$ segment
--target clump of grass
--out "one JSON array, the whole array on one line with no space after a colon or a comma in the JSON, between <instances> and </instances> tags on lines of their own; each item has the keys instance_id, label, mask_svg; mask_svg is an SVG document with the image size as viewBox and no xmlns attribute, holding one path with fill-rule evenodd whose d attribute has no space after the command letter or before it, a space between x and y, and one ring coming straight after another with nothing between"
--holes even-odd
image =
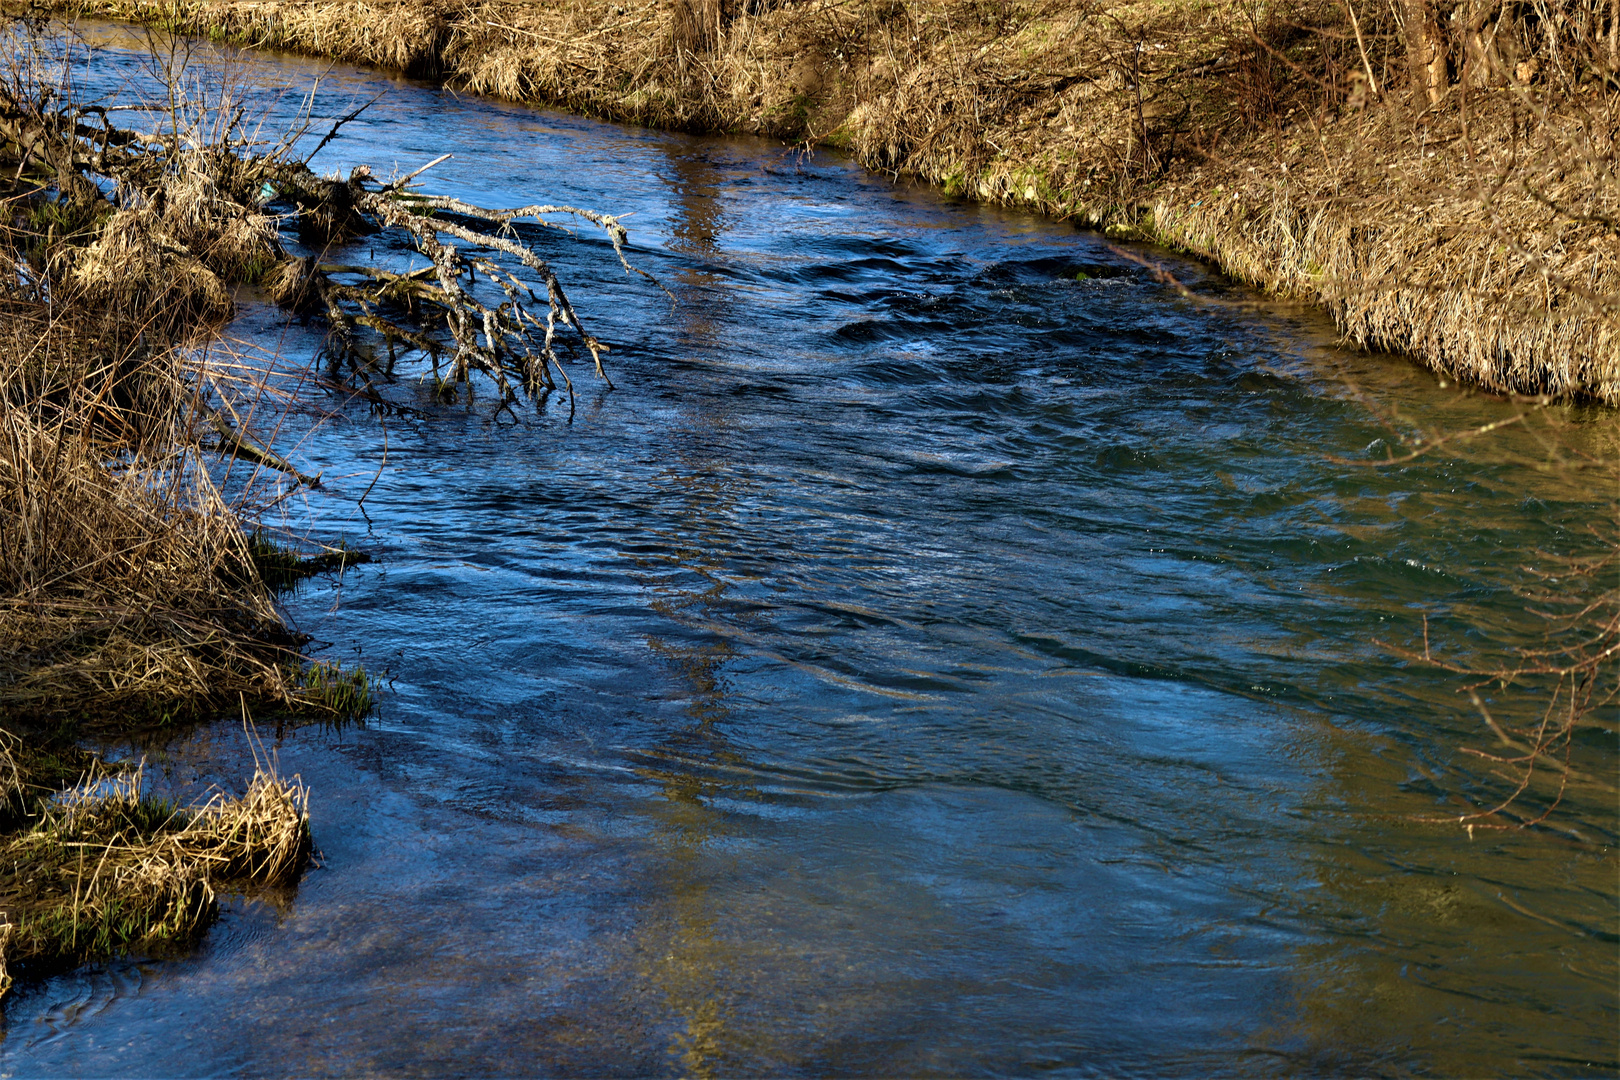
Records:
<instances>
[{"instance_id":1,"label":"clump of grass","mask_svg":"<svg viewBox=\"0 0 1620 1080\"><path fill-rule=\"evenodd\" d=\"M200 464L183 444L168 461L150 464L129 460L122 469L107 469L106 454L83 425L77 432L39 415L45 410L14 406L0 415L0 714L41 720L149 706L161 709L228 707L243 693L256 700L286 698L280 665L294 643L261 583L241 580L236 568L251 562L237 520ZM6 382L6 357L0 354L0 387Z\"/></svg>"},{"instance_id":2,"label":"clump of grass","mask_svg":"<svg viewBox=\"0 0 1620 1080\"><path fill-rule=\"evenodd\" d=\"M343 539L312 554L303 554L295 548L281 543L261 529L250 534L247 540L248 554L260 579L273 591L287 590L308 577L323 573L342 573L347 567L371 562L371 555L353 547Z\"/></svg>"},{"instance_id":3,"label":"clump of grass","mask_svg":"<svg viewBox=\"0 0 1620 1080\"><path fill-rule=\"evenodd\" d=\"M299 671L294 699L302 711L324 714L339 720L357 720L369 714L375 706L375 702L372 679L362 667L346 668L335 662L315 662Z\"/></svg>"},{"instance_id":4,"label":"clump of grass","mask_svg":"<svg viewBox=\"0 0 1620 1080\"><path fill-rule=\"evenodd\" d=\"M219 888L249 884L280 886L297 879L311 851L306 790L296 777L286 781L270 767L260 767L240 797L217 793L200 807L185 807L143 793L141 771L98 777L45 802L34 826L0 845L0 995L11 985L15 967L32 974L138 949L149 950L190 940L215 917Z\"/></svg>"}]
</instances>

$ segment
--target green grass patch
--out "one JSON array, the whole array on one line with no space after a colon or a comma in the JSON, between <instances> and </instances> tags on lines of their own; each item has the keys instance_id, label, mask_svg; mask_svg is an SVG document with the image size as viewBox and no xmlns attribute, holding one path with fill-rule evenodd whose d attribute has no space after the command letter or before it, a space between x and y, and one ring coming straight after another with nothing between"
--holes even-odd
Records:
<instances>
[{"instance_id":1,"label":"green grass patch","mask_svg":"<svg viewBox=\"0 0 1620 1080\"><path fill-rule=\"evenodd\" d=\"M360 720L374 710L376 704L372 680L365 670L358 666L347 668L338 663L318 661L301 670L297 677L298 687L296 698L300 705L342 721Z\"/></svg>"}]
</instances>

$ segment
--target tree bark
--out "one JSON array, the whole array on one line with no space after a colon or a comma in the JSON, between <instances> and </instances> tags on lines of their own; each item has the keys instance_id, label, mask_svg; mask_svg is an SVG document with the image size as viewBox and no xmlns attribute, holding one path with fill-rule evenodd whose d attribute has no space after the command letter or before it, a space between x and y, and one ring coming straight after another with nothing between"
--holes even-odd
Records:
<instances>
[{"instance_id":1,"label":"tree bark","mask_svg":"<svg viewBox=\"0 0 1620 1080\"><path fill-rule=\"evenodd\" d=\"M1406 23L1405 34L1411 83L1416 97L1436 105L1444 98L1449 86L1449 70L1447 40L1439 21L1435 0L1405 0Z\"/></svg>"}]
</instances>

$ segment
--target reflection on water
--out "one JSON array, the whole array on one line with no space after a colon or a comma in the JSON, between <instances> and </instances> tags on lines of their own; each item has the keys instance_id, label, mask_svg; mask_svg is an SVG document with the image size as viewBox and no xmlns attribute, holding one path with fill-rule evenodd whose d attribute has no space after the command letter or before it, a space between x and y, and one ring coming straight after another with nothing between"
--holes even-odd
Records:
<instances>
[{"instance_id":1,"label":"reflection on water","mask_svg":"<svg viewBox=\"0 0 1620 1080\"><path fill-rule=\"evenodd\" d=\"M1464 653L1535 631L1512 588L1526 551L1577 551L1611 490L1507 460L1538 451L1532 434L1511 430L1477 454L1373 473L1333 464L1387 436L1385 414L1452 430L1503 417L1506 404L1447 391L1401 362L1338 353L1312 316L1187 301L1092 235L880 184L829 158L786 159L773 147L614 128L400 85L330 148L327 169L457 156L435 171L445 189L491 206L550 199L629 213L636 260L670 286L677 304L623 276L603 252L533 233L613 350L615 390L545 404L517 427L493 424L485 405L420 403L430 419L393 422L367 522L352 508L384 456L379 423L361 410L306 434L299 454L335 481L307 506L320 536L348 533L380 560L289 601L302 628L389 671L382 715L363 732L289 732L281 759L311 782L323 862L278 916L236 902L194 957L140 965L137 982L83 994L84 972L23 990L9 1006L0 1069L42 1073L922 1074L926 1073L1605 1074L1616 1069L1614 717L1601 717L1555 831L1468 837L1412 823L1500 787L1457 748L1480 728L1451 677L1394 663L1372 641L1435 638ZM178 785L238 775L246 752L226 728L161 747ZM313 356L319 334L249 304L238 331ZM372 92L372 77L336 69L324 81L331 115ZM1613 415L1568 408L1568 438L1613 444ZM1220 300L1231 287L1188 265L1179 278ZM324 67L286 59L270 73L302 81ZM1496 692L1488 704L1504 715L1539 703ZM131 68L114 53L95 71L110 81ZM367 239L355 258L408 255Z\"/></svg>"},{"instance_id":2,"label":"reflection on water","mask_svg":"<svg viewBox=\"0 0 1620 1080\"><path fill-rule=\"evenodd\" d=\"M652 962L647 976L665 995L680 1020L669 1051L681 1074L703 1078L720 1075L726 1049L737 1040L727 1030L736 955L715 928L716 904L710 893L709 865L729 832L727 816L711 807L712 799L748 797L745 785L712 779L717 771L746 774L746 759L727 744L727 667L736 657L729 638L672 637L649 633L646 644L688 688L684 719L663 744L670 758L705 769L643 767L640 774L658 783L664 804L653 811L652 838L660 859L667 916L645 921L643 950ZM730 610L722 533L740 503L751 497L746 478L735 476L704 452L727 434L728 410L688 409L676 423L662 486L675 520L658 534L664 551L647 576L649 607L673 625L700 627L725 620ZM727 224L719 196L724 177L699 155L672 153L668 163L672 197L671 250L701 257L718 250ZM679 301L672 311L675 348L699 363L723 348L723 333L736 301L723 277L683 265L676 276Z\"/></svg>"}]
</instances>

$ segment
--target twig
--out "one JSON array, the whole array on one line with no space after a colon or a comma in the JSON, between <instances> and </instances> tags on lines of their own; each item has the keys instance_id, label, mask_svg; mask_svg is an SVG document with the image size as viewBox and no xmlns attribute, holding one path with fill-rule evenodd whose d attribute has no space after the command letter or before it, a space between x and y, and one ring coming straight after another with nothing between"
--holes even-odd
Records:
<instances>
[{"instance_id":1,"label":"twig","mask_svg":"<svg viewBox=\"0 0 1620 1080\"><path fill-rule=\"evenodd\" d=\"M342 126L355 119L384 96L388 91L380 92L371 99L337 120L328 132L311 152L302 159L302 164L306 165L330 142L336 137Z\"/></svg>"},{"instance_id":2,"label":"twig","mask_svg":"<svg viewBox=\"0 0 1620 1080\"><path fill-rule=\"evenodd\" d=\"M1368 90L1376 97L1381 96L1380 90L1372 69L1365 45L1360 24L1352 0L1346 0L1346 7L1353 26L1358 47L1368 82Z\"/></svg>"},{"instance_id":3,"label":"twig","mask_svg":"<svg viewBox=\"0 0 1620 1080\"><path fill-rule=\"evenodd\" d=\"M1380 468L1407 463L1453 441L1466 440L1487 434L1523 421L1529 414L1521 413L1512 417L1483 425L1477 428L1456 432L1430 440L1417 450L1397 458L1392 455L1383 461L1370 461L1346 458L1335 455L1325 455L1327 460L1341 465L1370 468Z\"/></svg>"}]
</instances>

